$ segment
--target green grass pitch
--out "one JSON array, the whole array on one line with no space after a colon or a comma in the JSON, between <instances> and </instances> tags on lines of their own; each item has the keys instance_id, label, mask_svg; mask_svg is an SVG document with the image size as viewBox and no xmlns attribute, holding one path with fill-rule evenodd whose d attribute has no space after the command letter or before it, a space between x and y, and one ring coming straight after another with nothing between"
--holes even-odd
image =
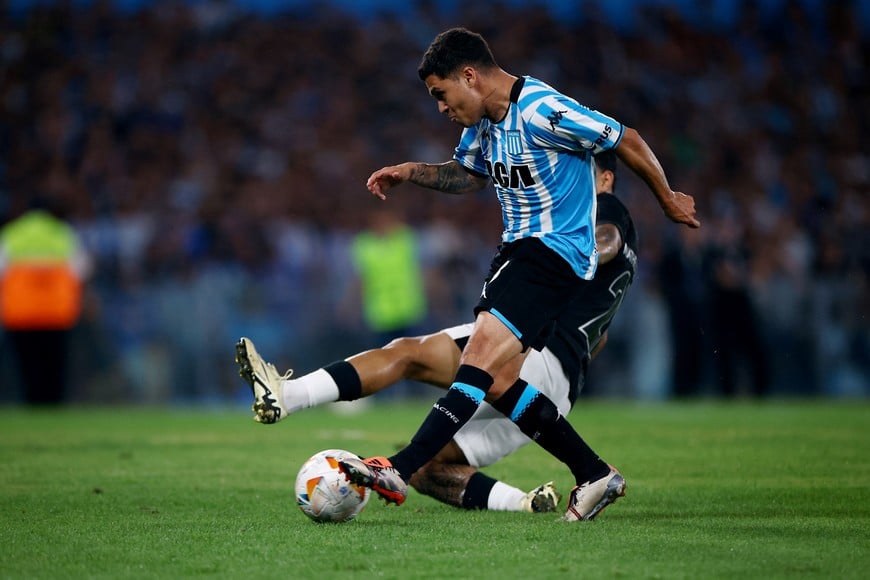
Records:
<instances>
[{"instance_id":1,"label":"green grass pitch","mask_svg":"<svg viewBox=\"0 0 870 580\"><path fill-rule=\"evenodd\" d=\"M338 446L364 455L388 454L407 440L428 410L425 404L381 404L349 417L326 408L302 412L275 426L256 425L245 410L142 409L130 408L36 410L0 408L0 578L500 578L870 578L870 405L864 402L792 401L757 403L692 403L648 404L584 401L571 413L571 421L605 460L617 465L628 481L627 494L593 522L562 523L552 514L469 512L447 507L412 491L403 507L388 506L373 499L357 519L344 525L318 525L306 519L294 504L293 481L299 465L315 451ZM526 490L552 478L565 493L573 484L566 468L532 444L486 471Z\"/></svg>"}]
</instances>

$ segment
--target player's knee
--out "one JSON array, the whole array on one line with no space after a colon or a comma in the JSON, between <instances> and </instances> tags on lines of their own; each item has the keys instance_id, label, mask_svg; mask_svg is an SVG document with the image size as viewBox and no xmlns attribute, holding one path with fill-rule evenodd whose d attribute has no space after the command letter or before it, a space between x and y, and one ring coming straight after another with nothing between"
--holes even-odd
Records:
<instances>
[{"instance_id":1,"label":"player's knee","mask_svg":"<svg viewBox=\"0 0 870 580\"><path fill-rule=\"evenodd\" d=\"M400 337L392 340L382 348L387 349L394 351L398 353L405 353L411 349L412 345L418 339L407 337Z\"/></svg>"},{"instance_id":2,"label":"player's knee","mask_svg":"<svg viewBox=\"0 0 870 580\"><path fill-rule=\"evenodd\" d=\"M392 341L383 348L390 351L394 354L396 363L401 364L403 371L403 376L408 379L415 380L422 380L422 374L427 367L422 361L421 353L424 337L400 337Z\"/></svg>"},{"instance_id":3,"label":"player's knee","mask_svg":"<svg viewBox=\"0 0 870 580\"><path fill-rule=\"evenodd\" d=\"M383 349L390 352L393 356L394 364L401 365L402 369L407 369L404 375L409 378L407 373L411 372L416 362L419 339L415 337L400 337L393 340L383 347Z\"/></svg>"}]
</instances>

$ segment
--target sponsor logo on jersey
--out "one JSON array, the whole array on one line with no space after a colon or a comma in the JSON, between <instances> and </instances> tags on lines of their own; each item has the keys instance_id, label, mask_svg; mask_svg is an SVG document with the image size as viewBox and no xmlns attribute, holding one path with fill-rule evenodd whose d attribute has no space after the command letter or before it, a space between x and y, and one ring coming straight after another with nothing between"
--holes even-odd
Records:
<instances>
[{"instance_id":1,"label":"sponsor logo on jersey","mask_svg":"<svg viewBox=\"0 0 870 580\"><path fill-rule=\"evenodd\" d=\"M610 136L613 130L611 126L606 125L602 132L596 140L595 144L599 146L606 142Z\"/></svg>"},{"instance_id":2,"label":"sponsor logo on jersey","mask_svg":"<svg viewBox=\"0 0 870 580\"><path fill-rule=\"evenodd\" d=\"M546 117L550 124L551 130L555 132L556 128L560 123L563 118L564 113L568 110L564 110L562 111L554 111Z\"/></svg>"},{"instance_id":3,"label":"sponsor logo on jersey","mask_svg":"<svg viewBox=\"0 0 870 580\"><path fill-rule=\"evenodd\" d=\"M498 161L494 164L487 160L486 165L489 175L496 184L504 188L531 187L537 183L533 176L530 167L524 164L507 166L504 162Z\"/></svg>"}]
</instances>

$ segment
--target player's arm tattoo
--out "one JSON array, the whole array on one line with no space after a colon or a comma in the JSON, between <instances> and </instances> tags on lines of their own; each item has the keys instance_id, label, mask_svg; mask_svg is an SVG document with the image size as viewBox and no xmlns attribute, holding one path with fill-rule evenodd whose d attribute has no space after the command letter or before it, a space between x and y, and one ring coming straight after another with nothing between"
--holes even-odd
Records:
<instances>
[{"instance_id":1,"label":"player's arm tattoo","mask_svg":"<svg viewBox=\"0 0 870 580\"><path fill-rule=\"evenodd\" d=\"M452 160L441 164L435 164L417 163L412 173L410 181L421 186L452 194L461 194L480 190L488 184L489 179L469 172L456 161Z\"/></svg>"}]
</instances>

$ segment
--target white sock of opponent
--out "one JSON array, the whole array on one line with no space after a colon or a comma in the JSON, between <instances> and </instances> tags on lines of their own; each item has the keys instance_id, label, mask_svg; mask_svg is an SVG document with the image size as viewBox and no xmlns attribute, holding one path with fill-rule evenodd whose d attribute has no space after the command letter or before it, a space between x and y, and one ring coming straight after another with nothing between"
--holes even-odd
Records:
<instances>
[{"instance_id":1,"label":"white sock of opponent","mask_svg":"<svg viewBox=\"0 0 870 580\"><path fill-rule=\"evenodd\" d=\"M282 403L287 413L292 413L302 409L314 407L326 403L339 401L339 387L331 375L325 369L319 369L299 378L282 381L281 388Z\"/></svg>"},{"instance_id":2,"label":"white sock of opponent","mask_svg":"<svg viewBox=\"0 0 870 580\"><path fill-rule=\"evenodd\" d=\"M490 491L487 501L487 509L495 511L508 511L515 512L522 511L522 501L527 493L517 488L506 484L498 480Z\"/></svg>"}]
</instances>

